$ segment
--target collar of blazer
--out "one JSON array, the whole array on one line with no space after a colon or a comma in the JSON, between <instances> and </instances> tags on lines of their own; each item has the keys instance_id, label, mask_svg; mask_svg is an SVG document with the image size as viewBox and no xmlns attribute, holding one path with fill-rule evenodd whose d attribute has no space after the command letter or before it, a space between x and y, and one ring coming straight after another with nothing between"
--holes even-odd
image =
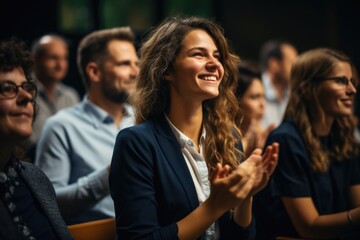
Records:
<instances>
[{"instance_id":1,"label":"collar of blazer","mask_svg":"<svg viewBox=\"0 0 360 240\"><path fill-rule=\"evenodd\" d=\"M195 187L190 173L182 153L180 146L175 137L163 113L154 117L151 121L154 127L155 131L155 136L158 141L163 153L164 153L166 159L173 170L179 181L182 185L183 189L186 193L189 201L190 208L195 209L199 204Z\"/></svg>"}]
</instances>

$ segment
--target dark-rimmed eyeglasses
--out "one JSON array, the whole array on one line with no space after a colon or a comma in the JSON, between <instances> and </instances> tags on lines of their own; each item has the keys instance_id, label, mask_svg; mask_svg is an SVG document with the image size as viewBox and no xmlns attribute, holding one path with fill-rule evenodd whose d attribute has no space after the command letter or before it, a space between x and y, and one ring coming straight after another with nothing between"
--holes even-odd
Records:
<instances>
[{"instance_id":1,"label":"dark-rimmed eyeglasses","mask_svg":"<svg viewBox=\"0 0 360 240\"><path fill-rule=\"evenodd\" d=\"M27 81L23 82L19 85L16 85L14 82L10 81L2 81L4 82L0 82L0 99L9 99L14 98L18 95L19 87L20 87L30 94L31 95L33 99L35 99L37 94L37 87L33 81Z\"/></svg>"},{"instance_id":2,"label":"dark-rimmed eyeglasses","mask_svg":"<svg viewBox=\"0 0 360 240\"><path fill-rule=\"evenodd\" d=\"M340 86L344 87L348 87L350 83L351 82L354 87L357 88L358 84L358 80L353 78L349 79L348 78L344 76L339 76L341 77L329 77L321 78L321 80L332 80Z\"/></svg>"}]
</instances>

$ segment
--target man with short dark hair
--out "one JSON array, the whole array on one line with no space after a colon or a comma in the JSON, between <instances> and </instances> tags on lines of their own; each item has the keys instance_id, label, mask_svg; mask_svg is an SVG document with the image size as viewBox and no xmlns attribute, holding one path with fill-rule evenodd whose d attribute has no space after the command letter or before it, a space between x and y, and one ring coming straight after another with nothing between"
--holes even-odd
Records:
<instances>
[{"instance_id":1,"label":"man with short dark hair","mask_svg":"<svg viewBox=\"0 0 360 240\"><path fill-rule=\"evenodd\" d=\"M114 205L109 193L108 178L108 170L112 155L116 137L119 130L134 124L134 117L133 110L127 102L129 94L134 90L138 71L138 59L134 44L134 37L130 27L123 27L96 31L89 34L82 40L78 48L78 67L85 85L87 92L82 102L74 106L59 112L48 120L41 135L38 145L35 163L45 172L53 184L55 188L60 209L66 222L72 224L111 217L115 216Z\"/></svg>"},{"instance_id":2,"label":"man with short dark hair","mask_svg":"<svg viewBox=\"0 0 360 240\"><path fill-rule=\"evenodd\" d=\"M296 48L290 42L283 40L269 40L261 46L260 59L263 69L262 79L265 89L265 96L267 104L265 108L265 112L263 122L263 127L267 127L272 124L278 126L282 120L288 100L289 96L290 73L292 64L295 60L298 54Z\"/></svg>"}]
</instances>

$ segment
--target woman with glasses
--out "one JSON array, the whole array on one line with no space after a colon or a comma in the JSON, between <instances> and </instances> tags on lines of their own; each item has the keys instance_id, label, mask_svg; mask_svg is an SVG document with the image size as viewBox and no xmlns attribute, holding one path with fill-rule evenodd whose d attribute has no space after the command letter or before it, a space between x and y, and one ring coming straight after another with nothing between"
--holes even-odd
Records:
<instances>
[{"instance_id":1,"label":"woman with glasses","mask_svg":"<svg viewBox=\"0 0 360 240\"><path fill-rule=\"evenodd\" d=\"M11 239L72 239L60 214L55 198L55 192L50 182L44 174L32 164L20 161L25 159L24 153L19 146L22 142L30 136L32 132L32 125L35 115L35 101L37 90L35 84L30 80L32 61L24 43L13 40L0 43L0 217L0 239L4 240Z\"/></svg>"},{"instance_id":2,"label":"woman with glasses","mask_svg":"<svg viewBox=\"0 0 360 240\"><path fill-rule=\"evenodd\" d=\"M352 109L358 80L353 77L350 59L342 53L329 49L315 49L304 53L299 56L292 67L291 76L291 95L282 124L270 134L267 144L277 141L281 146L278 166L268 185L255 199L259 232L259 239L272 239L279 235L317 239L359 239L360 221L360 169L357 154L358 147L355 142L354 135L354 125L352 119Z\"/></svg>"}]
</instances>

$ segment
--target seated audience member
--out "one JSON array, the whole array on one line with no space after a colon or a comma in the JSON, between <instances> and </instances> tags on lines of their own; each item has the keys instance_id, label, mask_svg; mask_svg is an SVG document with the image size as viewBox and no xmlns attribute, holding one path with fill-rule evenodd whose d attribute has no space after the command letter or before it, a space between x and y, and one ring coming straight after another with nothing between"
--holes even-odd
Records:
<instances>
[{"instance_id":1,"label":"seated audience member","mask_svg":"<svg viewBox=\"0 0 360 240\"><path fill-rule=\"evenodd\" d=\"M34 108L37 91L35 83L30 80L31 70L33 62L30 55L24 43L16 40L0 42L0 227L0 240L28 239L42 239L46 240L55 239L72 239L60 214L56 201L54 188L47 177L36 167L30 163L20 161L26 159L25 152L21 149L20 144L32 134L32 124L35 117L35 112Z\"/></svg>"},{"instance_id":2,"label":"seated audience member","mask_svg":"<svg viewBox=\"0 0 360 240\"><path fill-rule=\"evenodd\" d=\"M138 59L134 44L134 35L129 27L124 27L95 31L84 37L78 48L78 66L88 93L81 103L72 107L62 110L48 120L39 139L35 163L44 171L54 185L60 209L66 222L71 224L107 218L115 216L114 205L109 193L108 178L109 167L117 134L120 129L134 125L134 113L127 101L129 93L134 90L138 71Z\"/></svg>"},{"instance_id":3,"label":"seated audience member","mask_svg":"<svg viewBox=\"0 0 360 240\"><path fill-rule=\"evenodd\" d=\"M32 54L34 58L34 70L33 77L39 88L37 102L38 112L36 120L33 127L33 133L30 138L32 143L36 144L40 135L43 126L48 118L60 110L73 105L79 102L79 98L77 92L72 88L60 82L66 77L68 70L68 45L64 38L58 35L45 35L34 41L32 48Z\"/></svg>"},{"instance_id":4,"label":"seated audience member","mask_svg":"<svg viewBox=\"0 0 360 240\"><path fill-rule=\"evenodd\" d=\"M356 127L355 128L354 132L355 138L357 143L360 144L360 120L359 122L360 116L360 94L356 94L354 101L353 108L353 120ZM359 79L359 75L356 67L354 63L352 66L353 78L357 79L357 82Z\"/></svg>"},{"instance_id":5,"label":"seated audience member","mask_svg":"<svg viewBox=\"0 0 360 240\"><path fill-rule=\"evenodd\" d=\"M266 104L265 98L264 87L261 80L261 71L255 63L247 61L241 61L238 66L239 72L237 89L235 94L238 100L242 112L242 116L240 126L243 136L242 142L244 149L245 156L249 156L255 148L263 148L266 139L270 131L274 129L274 125L271 124L265 129L260 125L263 118Z\"/></svg>"},{"instance_id":6,"label":"seated audience member","mask_svg":"<svg viewBox=\"0 0 360 240\"><path fill-rule=\"evenodd\" d=\"M262 79L265 89L265 97L267 105L262 123L265 128L272 124L278 126L282 121L289 97L290 81L290 73L291 67L298 54L296 48L292 44L285 40L275 39L271 39L262 45L260 52L260 60L263 70Z\"/></svg>"},{"instance_id":7,"label":"seated audience member","mask_svg":"<svg viewBox=\"0 0 360 240\"><path fill-rule=\"evenodd\" d=\"M117 232L119 239L196 239L202 237L206 239L254 239L255 224L252 217L252 196L264 187L277 162L278 144L272 144L263 157L260 149L256 149L249 158L240 164L241 150L237 148L240 142L240 132L234 120L240 109L234 95L237 78L237 57L229 51L227 42L219 26L212 22L202 18L191 17L189 18L169 18L153 30L141 48L140 72L134 103L138 125L120 131L117 139L110 170L110 191L115 204Z\"/></svg>"},{"instance_id":8,"label":"seated audience member","mask_svg":"<svg viewBox=\"0 0 360 240\"><path fill-rule=\"evenodd\" d=\"M355 142L354 135L354 125L352 119L352 108L358 82L353 76L350 59L341 52L323 48L311 50L299 56L292 67L291 76L291 93L284 120L280 126L270 134L266 144L270 144L275 141L279 143L281 147L278 166L268 185L255 199L255 207L259 239L273 239L277 236L281 235L314 239L360 239L360 174L359 159L355 158L358 147Z\"/></svg>"}]
</instances>

